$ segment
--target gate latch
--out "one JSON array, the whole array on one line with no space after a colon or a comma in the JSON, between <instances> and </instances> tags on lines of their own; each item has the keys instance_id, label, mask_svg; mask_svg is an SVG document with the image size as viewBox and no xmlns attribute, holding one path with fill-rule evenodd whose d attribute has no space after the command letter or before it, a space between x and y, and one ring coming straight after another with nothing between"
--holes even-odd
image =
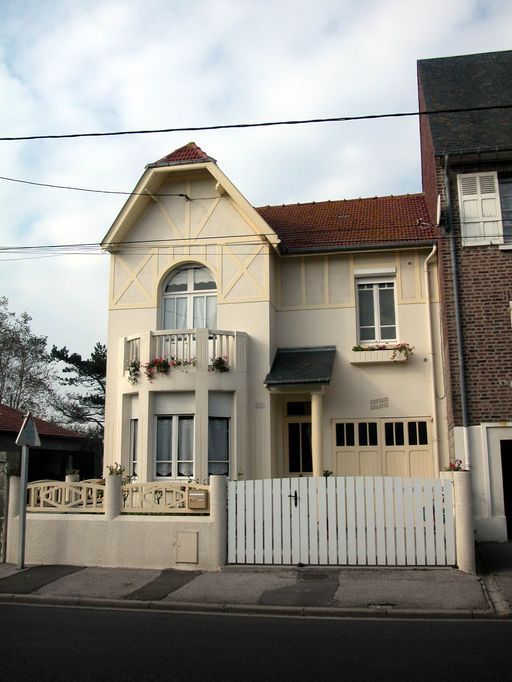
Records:
<instances>
[{"instance_id":1,"label":"gate latch","mask_svg":"<svg viewBox=\"0 0 512 682\"><path fill-rule=\"evenodd\" d=\"M288 497L294 499L294 504L296 508L298 505L298 498L297 491L293 491L295 492L293 494L289 494Z\"/></svg>"}]
</instances>

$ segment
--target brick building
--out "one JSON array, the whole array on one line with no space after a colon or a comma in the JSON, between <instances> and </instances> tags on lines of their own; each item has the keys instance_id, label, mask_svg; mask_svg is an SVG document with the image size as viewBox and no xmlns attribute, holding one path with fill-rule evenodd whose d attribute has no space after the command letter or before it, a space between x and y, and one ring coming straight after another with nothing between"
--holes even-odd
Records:
<instances>
[{"instance_id":1,"label":"brick building","mask_svg":"<svg viewBox=\"0 0 512 682\"><path fill-rule=\"evenodd\" d=\"M440 275L443 316L443 345L451 454L473 472L475 528L479 540L505 540L512 537L512 130L512 109L500 105L512 106L512 51L490 53L418 61L419 110L474 109L469 111L424 115L420 121L423 187L432 221L440 222L444 234L440 242Z\"/></svg>"}]
</instances>

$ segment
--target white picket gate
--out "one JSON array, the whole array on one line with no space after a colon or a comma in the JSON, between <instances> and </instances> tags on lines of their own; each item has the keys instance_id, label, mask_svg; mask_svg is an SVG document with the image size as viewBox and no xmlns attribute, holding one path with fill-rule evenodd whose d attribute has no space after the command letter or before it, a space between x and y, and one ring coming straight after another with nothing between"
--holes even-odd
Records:
<instances>
[{"instance_id":1,"label":"white picket gate","mask_svg":"<svg viewBox=\"0 0 512 682\"><path fill-rule=\"evenodd\" d=\"M245 481L231 481L228 485L228 562L234 564L282 564L431 566L456 565L455 545L453 481L445 479L382 477L308 477Z\"/></svg>"}]
</instances>

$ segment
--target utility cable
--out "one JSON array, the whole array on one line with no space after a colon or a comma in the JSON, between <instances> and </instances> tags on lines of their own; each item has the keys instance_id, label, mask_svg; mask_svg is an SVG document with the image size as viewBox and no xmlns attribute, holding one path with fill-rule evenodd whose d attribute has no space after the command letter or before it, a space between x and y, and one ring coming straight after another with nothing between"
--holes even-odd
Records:
<instances>
[{"instance_id":1,"label":"utility cable","mask_svg":"<svg viewBox=\"0 0 512 682\"><path fill-rule=\"evenodd\" d=\"M13 178L5 176L0 176L0 180L48 188L69 190L76 191L114 195L153 196L183 197L189 201L192 199L185 193L151 193L151 195L147 192L135 192L104 190L54 184L31 181ZM207 199L218 198L216 197L198 197L198 199Z\"/></svg>"},{"instance_id":2,"label":"utility cable","mask_svg":"<svg viewBox=\"0 0 512 682\"><path fill-rule=\"evenodd\" d=\"M146 129L119 131L54 134L16 136L0 136L0 141L19 141L97 137L134 135L185 132L210 131L232 129L240 129L279 126L285 126L309 124L353 121L392 118L472 112L512 108L512 104L499 104L494 105L475 107L451 108L420 111L362 115L356 116L342 116L306 119L227 124L177 127L156 129Z\"/></svg>"}]
</instances>

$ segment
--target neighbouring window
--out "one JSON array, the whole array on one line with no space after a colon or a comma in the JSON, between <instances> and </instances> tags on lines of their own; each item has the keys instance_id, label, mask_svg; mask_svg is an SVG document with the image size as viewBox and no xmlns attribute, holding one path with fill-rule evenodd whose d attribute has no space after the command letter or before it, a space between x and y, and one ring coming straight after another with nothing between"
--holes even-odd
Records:
<instances>
[{"instance_id":1,"label":"neighbouring window","mask_svg":"<svg viewBox=\"0 0 512 682\"><path fill-rule=\"evenodd\" d=\"M136 479L138 475L138 419L131 419L130 422L129 448L130 458L129 473L132 478Z\"/></svg>"},{"instance_id":2,"label":"neighbouring window","mask_svg":"<svg viewBox=\"0 0 512 682\"><path fill-rule=\"evenodd\" d=\"M336 427L336 445L339 447L350 447L355 445L355 429L353 423L337 423L335 429Z\"/></svg>"},{"instance_id":3,"label":"neighbouring window","mask_svg":"<svg viewBox=\"0 0 512 682\"><path fill-rule=\"evenodd\" d=\"M216 283L210 270L203 266L190 264L173 271L164 284L163 289L163 310L162 323L164 329L212 328L216 328Z\"/></svg>"},{"instance_id":4,"label":"neighbouring window","mask_svg":"<svg viewBox=\"0 0 512 682\"><path fill-rule=\"evenodd\" d=\"M367 422L336 422L335 427L335 437L336 447L378 446L381 439L387 447L394 447L420 445L428 445L428 423L424 420L394 420L382 419L377 421Z\"/></svg>"},{"instance_id":5,"label":"neighbouring window","mask_svg":"<svg viewBox=\"0 0 512 682\"><path fill-rule=\"evenodd\" d=\"M384 423L385 437L385 444L392 447L408 445L428 445L428 430L426 421L387 421Z\"/></svg>"},{"instance_id":6,"label":"neighbouring window","mask_svg":"<svg viewBox=\"0 0 512 682\"><path fill-rule=\"evenodd\" d=\"M173 416L158 416L156 426L156 452L155 473L157 478L194 478L194 459L193 432L194 420L193 416L171 415Z\"/></svg>"},{"instance_id":7,"label":"neighbouring window","mask_svg":"<svg viewBox=\"0 0 512 682\"><path fill-rule=\"evenodd\" d=\"M230 451L230 418L224 417L209 417L208 428L208 475L224 475L229 476Z\"/></svg>"},{"instance_id":8,"label":"neighbouring window","mask_svg":"<svg viewBox=\"0 0 512 682\"><path fill-rule=\"evenodd\" d=\"M408 429L408 441L409 445L424 445L428 444L428 436L427 421L411 421L407 423Z\"/></svg>"},{"instance_id":9,"label":"neighbouring window","mask_svg":"<svg viewBox=\"0 0 512 682\"><path fill-rule=\"evenodd\" d=\"M499 174L494 171L485 173L461 174L457 176L462 240L464 246L476 246L490 244L512 243L512 176L508 174Z\"/></svg>"},{"instance_id":10,"label":"neighbouring window","mask_svg":"<svg viewBox=\"0 0 512 682\"><path fill-rule=\"evenodd\" d=\"M400 446L404 445L404 422L385 422L384 426L385 430L385 442L386 446Z\"/></svg>"},{"instance_id":11,"label":"neighbouring window","mask_svg":"<svg viewBox=\"0 0 512 682\"><path fill-rule=\"evenodd\" d=\"M357 280L358 342L363 343L379 341L383 342L396 341L397 335L395 293L395 283L393 279L387 279L378 281L364 280Z\"/></svg>"},{"instance_id":12,"label":"neighbouring window","mask_svg":"<svg viewBox=\"0 0 512 682\"><path fill-rule=\"evenodd\" d=\"M360 446L375 446L378 444L377 423L375 422L359 422L358 425L358 440Z\"/></svg>"},{"instance_id":13,"label":"neighbouring window","mask_svg":"<svg viewBox=\"0 0 512 682\"><path fill-rule=\"evenodd\" d=\"M355 446L370 447L374 447L378 445L378 423L373 421L371 422L340 422L335 425L336 447L351 447Z\"/></svg>"},{"instance_id":14,"label":"neighbouring window","mask_svg":"<svg viewBox=\"0 0 512 682\"><path fill-rule=\"evenodd\" d=\"M499 179L500 203L502 217L503 233L503 238L505 243L512 243L512 175L501 176L500 174Z\"/></svg>"},{"instance_id":15,"label":"neighbouring window","mask_svg":"<svg viewBox=\"0 0 512 682\"><path fill-rule=\"evenodd\" d=\"M306 416L311 415L311 402L307 401L289 401L287 404L287 416Z\"/></svg>"}]
</instances>

